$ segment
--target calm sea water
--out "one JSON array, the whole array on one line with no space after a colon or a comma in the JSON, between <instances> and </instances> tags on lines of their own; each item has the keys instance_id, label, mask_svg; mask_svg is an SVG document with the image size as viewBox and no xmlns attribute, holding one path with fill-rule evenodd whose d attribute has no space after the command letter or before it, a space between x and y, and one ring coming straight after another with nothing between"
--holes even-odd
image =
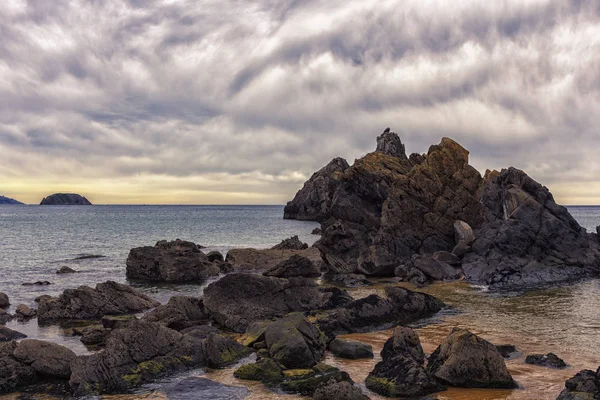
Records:
<instances>
[{"instance_id":1,"label":"calm sea water","mask_svg":"<svg viewBox=\"0 0 600 400\"><path fill-rule=\"evenodd\" d=\"M0 214L0 290L10 295L13 307L21 303L35 305L33 299L41 294L57 295L66 288L84 284L92 286L108 279L125 282L125 260L131 247L155 244L156 240L182 238L223 252L236 247L269 247L292 235L299 235L303 241L311 243L318 238L310 234L316 223L282 220L283 206L102 206L78 207L1 206ZM522 356L507 362L510 371L522 386L520 390L502 391L453 389L435 397L441 400L543 399L554 400L564 385L564 380L582 368L596 369L600 363L600 310L600 280L590 280L558 288L521 293L501 294L488 293L462 282L444 283L429 286L424 290L437 296L453 307L453 312L444 312L426 325L418 328L425 350L431 353L455 325L467 328L495 343L512 343L523 352ZM68 346L80 354L88 352L77 338L69 337L58 327L38 327L35 320L28 323L10 322L8 326L36 338L48 339ZM208 373L209 378L228 384L249 386L252 392L251 399L290 399L299 397L271 393L259 384L239 381L232 376L233 368ZM201 294L204 285L159 285L132 283L138 288L163 302L176 293ZM349 372L353 379L364 388L364 380L378 360L344 360L328 355L327 361ZM525 354L551 351L561 355L570 366L568 370L551 370L523 364ZM600 207L568 207L571 213L588 232L595 232L595 227L600 224ZM349 336L371 343L376 353L380 351L391 331L382 331ZM357 298L384 291L382 285L349 290ZM55 271L64 264L78 270L80 274L56 275ZM53 285L38 287L21 284L41 280L51 281ZM82 255L102 255L102 258L76 260ZM162 383L141 390L160 392ZM147 398L142 395L118 397L122 399ZM167 386L181 378L175 377L163 383ZM202 370L192 371L191 375L203 375ZM373 400L381 397L368 393Z\"/></svg>"}]
</instances>

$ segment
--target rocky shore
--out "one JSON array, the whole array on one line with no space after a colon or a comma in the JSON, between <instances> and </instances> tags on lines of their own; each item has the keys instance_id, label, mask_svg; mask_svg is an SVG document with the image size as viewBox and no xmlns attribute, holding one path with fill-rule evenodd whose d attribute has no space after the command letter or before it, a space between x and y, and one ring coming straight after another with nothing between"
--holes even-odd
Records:
<instances>
[{"instance_id":1,"label":"rocky shore","mask_svg":"<svg viewBox=\"0 0 600 400\"><path fill-rule=\"evenodd\" d=\"M597 233L586 233L545 188L515 168L487 172L483 178L468 162L468 151L447 137L424 154L406 155L404 146L395 132L386 132L377 139L377 149L351 165L338 157L312 176L285 209L285 218L320 221L322 237L311 247L294 236L269 249L235 249L223 254L180 239L130 249L124 273L132 283L149 282L153 285L208 284L198 295L175 295L162 304L131 286L111 281L69 289L55 296L43 295L36 298L37 307L19 306L9 314L10 297L0 292L0 394L25 390L29 393L54 393L63 398L129 393L144 385L186 371L230 368L239 382L258 382L273 393L288 393L330 400L365 400L371 394L400 398L419 398L454 388L514 389L520 387L507 368L505 360L518 351L512 345L497 345L466 329L457 328L436 342L437 349L425 353L418 333L409 326L426 325L447 305L435 296L414 289L436 281L461 279L499 289L545 285L599 275L600 249ZM340 337L344 334L374 332L394 328L362 386L353 381L348 372L328 363L327 354L349 359L374 359L372 345ZM78 355L67 347L47 341L27 338L26 334L4 326L14 318L45 326L60 326L62 332L77 337L90 352ZM567 382L558 400L592 399L600 396L598 371L582 370ZM187 378L166 391L200 398L206 389L219 384L202 378ZM522 365L561 369L568 365L554 354L529 354ZM367 286L381 276L387 279L377 292L359 296L345 288ZM222 387L234 398L245 398L247 391ZM77 272L61 268L60 274Z\"/></svg>"}]
</instances>

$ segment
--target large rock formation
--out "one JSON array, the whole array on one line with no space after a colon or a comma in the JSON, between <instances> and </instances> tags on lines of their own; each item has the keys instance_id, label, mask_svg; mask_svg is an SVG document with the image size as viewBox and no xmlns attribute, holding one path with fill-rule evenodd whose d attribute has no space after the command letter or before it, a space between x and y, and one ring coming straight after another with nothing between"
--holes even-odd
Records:
<instances>
[{"instance_id":1,"label":"large rock formation","mask_svg":"<svg viewBox=\"0 0 600 400\"><path fill-rule=\"evenodd\" d=\"M193 282L202 281L209 277L218 275L220 270L217 262L211 262L195 243L178 239L170 242L163 240L158 242L153 246L140 247L131 249L126 262L126 276L130 279L140 279L153 281L174 282Z\"/></svg>"},{"instance_id":2,"label":"large rock formation","mask_svg":"<svg viewBox=\"0 0 600 400\"><path fill-rule=\"evenodd\" d=\"M237 332L244 332L250 323L260 320L266 320L280 318L291 312L298 311L307 311L331 308L349 303L352 299L347 293L335 288L320 288L312 281L301 278L293 278L289 280L252 274L230 274L211 284L205 289L203 298L205 309L216 322Z\"/></svg>"},{"instance_id":3,"label":"large rock formation","mask_svg":"<svg viewBox=\"0 0 600 400\"><path fill-rule=\"evenodd\" d=\"M20 205L24 204L14 199L0 195L0 205Z\"/></svg>"},{"instance_id":4,"label":"large rock formation","mask_svg":"<svg viewBox=\"0 0 600 400\"><path fill-rule=\"evenodd\" d=\"M106 315L126 314L140 312L160 305L161 304L128 286L111 281L107 281L96 285L95 289L85 286L74 289L67 289L59 297L44 296L40 298L38 310L38 322L44 322L58 321L67 319L84 320L99 319Z\"/></svg>"},{"instance_id":5,"label":"large rock formation","mask_svg":"<svg viewBox=\"0 0 600 400\"><path fill-rule=\"evenodd\" d=\"M78 194L68 193L57 193L46 197L41 200L40 205L91 205L91 203L84 197Z\"/></svg>"},{"instance_id":6,"label":"large rock formation","mask_svg":"<svg viewBox=\"0 0 600 400\"><path fill-rule=\"evenodd\" d=\"M284 209L284 218L288 219L309 220L320 220L329 217L332 198L340 183L339 179L342 174L349 166L346 160L339 158L335 158L326 166L317 172L305 183L303 188L296 194L295 198L286 205Z\"/></svg>"},{"instance_id":7,"label":"large rock formation","mask_svg":"<svg viewBox=\"0 0 600 400\"><path fill-rule=\"evenodd\" d=\"M565 388L556 400L592 400L600 398L600 366L595 372L591 370L582 370L565 382Z\"/></svg>"},{"instance_id":8,"label":"large rock formation","mask_svg":"<svg viewBox=\"0 0 600 400\"><path fill-rule=\"evenodd\" d=\"M463 273L469 281L498 286L525 286L564 281L597 274L600 270L600 247L596 235L587 234L569 214L565 208L557 205L549 191L522 172L514 168L490 172L483 178L468 162L468 151L451 139L443 138L439 145L431 146L426 155L414 154L407 158L400 140L394 132L387 132L378 138L377 150L355 161L352 166L337 170L331 191L323 192L309 180L285 210L285 218L312 219L321 221L323 229L322 238L316 243L329 270L336 274L359 273L369 275L393 275L395 270L402 278L420 283L430 280L454 279ZM440 252L451 254L459 261L447 268L449 257L431 263L428 259ZM324 207L317 213L296 213L291 210L314 210L313 198L319 198Z\"/></svg>"}]
</instances>

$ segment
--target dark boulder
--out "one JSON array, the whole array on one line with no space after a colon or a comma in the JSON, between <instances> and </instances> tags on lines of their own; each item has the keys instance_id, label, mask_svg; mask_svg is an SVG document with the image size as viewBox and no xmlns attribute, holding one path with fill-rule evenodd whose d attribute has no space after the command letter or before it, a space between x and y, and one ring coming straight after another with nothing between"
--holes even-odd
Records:
<instances>
[{"instance_id":1,"label":"dark boulder","mask_svg":"<svg viewBox=\"0 0 600 400\"><path fill-rule=\"evenodd\" d=\"M347 303L351 300L350 296L346 293L334 288L318 288L314 282L300 278L285 279L249 274L230 274L211 284L205 289L203 298L205 309L216 322L237 332L244 332L250 323L261 320L270 320L282 317L291 312L333 308Z\"/></svg>"},{"instance_id":2,"label":"dark boulder","mask_svg":"<svg viewBox=\"0 0 600 400\"><path fill-rule=\"evenodd\" d=\"M439 299L424 293L414 292L404 288L394 287L385 287L387 297L383 298L377 295L372 295L352 302L344 306L328 311L316 313L316 324L330 337L345 333L371 331L401 324L405 324L431 316L441 310L444 305Z\"/></svg>"},{"instance_id":3,"label":"dark boulder","mask_svg":"<svg viewBox=\"0 0 600 400\"><path fill-rule=\"evenodd\" d=\"M282 278L299 277L305 277L309 278L320 277L321 275L320 269L308 258L298 255L293 255L287 260L283 261L267 271L262 275Z\"/></svg>"},{"instance_id":4,"label":"dark boulder","mask_svg":"<svg viewBox=\"0 0 600 400\"><path fill-rule=\"evenodd\" d=\"M20 332L13 330L2 325L0 325L0 342L5 342L23 338L27 337L28 336Z\"/></svg>"},{"instance_id":5,"label":"dark boulder","mask_svg":"<svg viewBox=\"0 0 600 400\"><path fill-rule=\"evenodd\" d=\"M143 319L150 322L157 322L169 328L180 331L187 328L206 322L210 317L204 311L204 306L201 298L186 296L173 296L166 305L161 305L144 316Z\"/></svg>"},{"instance_id":6,"label":"dark boulder","mask_svg":"<svg viewBox=\"0 0 600 400\"><path fill-rule=\"evenodd\" d=\"M298 236L292 236L292 237L285 239L280 243L276 245L271 248L273 250L304 250L308 248L308 244L304 243L305 242L300 241Z\"/></svg>"},{"instance_id":7,"label":"dark boulder","mask_svg":"<svg viewBox=\"0 0 600 400\"><path fill-rule=\"evenodd\" d=\"M579 372L573 377L569 379L565 382L565 388L558 397L557 400L594 400L600 398L600 366L596 372L589 370L583 370Z\"/></svg>"},{"instance_id":8,"label":"dark boulder","mask_svg":"<svg viewBox=\"0 0 600 400\"><path fill-rule=\"evenodd\" d=\"M5 308L9 306L10 306L9 296L2 292L0 292L0 308Z\"/></svg>"},{"instance_id":9,"label":"dark boulder","mask_svg":"<svg viewBox=\"0 0 600 400\"><path fill-rule=\"evenodd\" d=\"M345 159L340 158L336 158L331 161L323 168L312 175L311 177L297 193L292 201L288 202L284 209L284 219L310 220L318 220L326 218L329 216L333 196L340 183L340 176L349 166Z\"/></svg>"},{"instance_id":10,"label":"dark boulder","mask_svg":"<svg viewBox=\"0 0 600 400\"><path fill-rule=\"evenodd\" d=\"M373 353L372 346L368 344L359 341L349 340L345 340L337 338L329 343L329 350L336 356L342 358L352 359L373 358Z\"/></svg>"},{"instance_id":11,"label":"dark boulder","mask_svg":"<svg viewBox=\"0 0 600 400\"><path fill-rule=\"evenodd\" d=\"M67 289L59 297L40 297L38 312L38 319L41 323L68 319L77 319L82 320L99 319L106 315L124 314L141 312L161 304L128 286L111 281L107 281L96 285L95 289L86 286L82 286L76 289Z\"/></svg>"},{"instance_id":12,"label":"dark boulder","mask_svg":"<svg viewBox=\"0 0 600 400\"><path fill-rule=\"evenodd\" d=\"M306 396L310 396L314 394L316 390L323 386L330 385L339 382L348 382L353 383L351 379L347 373L336 368L322 363L315 365L311 370L296 370L284 371L284 375L286 376L286 380L280 384L280 389L288 393L294 393ZM291 372L291 374L286 374L286 372Z\"/></svg>"},{"instance_id":13,"label":"dark boulder","mask_svg":"<svg viewBox=\"0 0 600 400\"><path fill-rule=\"evenodd\" d=\"M32 368L35 372L41 376L51 378L60 378L65 379L70 377L71 373L71 369L70 365L76 356L74 352L63 346L53 343L39 340L29 339L25 339L20 342L13 353L13 357L22 363Z\"/></svg>"},{"instance_id":14,"label":"dark boulder","mask_svg":"<svg viewBox=\"0 0 600 400\"><path fill-rule=\"evenodd\" d=\"M509 359L520 353L514 345L511 345L507 344L505 345L496 345L496 348L498 351L505 359Z\"/></svg>"},{"instance_id":15,"label":"dark boulder","mask_svg":"<svg viewBox=\"0 0 600 400\"><path fill-rule=\"evenodd\" d=\"M369 397L365 396L359 387L348 381L335 382L337 381L331 379L331 382L327 382L315 390L313 396L313 400L369 400Z\"/></svg>"},{"instance_id":16,"label":"dark boulder","mask_svg":"<svg viewBox=\"0 0 600 400\"><path fill-rule=\"evenodd\" d=\"M209 333L204 343L204 353L206 365L211 368L222 368L233 363L253 352L251 350L229 337L214 333Z\"/></svg>"},{"instance_id":17,"label":"dark boulder","mask_svg":"<svg viewBox=\"0 0 600 400\"><path fill-rule=\"evenodd\" d=\"M112 330L102 327L94 326L87 328L83 329L82 336L80 340L84 345L89 346L104 346L108 337Z\"/></svg>"},{"instance_id":18,"label":"dark boulder","mask_svg":"<svg viewBox=\"0 0 600 400\"><path fill-rule=\"evenodd\" d=\"M18 345L14 340L6 343L0 343L0 394L13 392L36 382L37 378L36 373L31 366L23 364L16 359L13 354ZM0 325L0 331L2 328Z\"/></svg>"},{"instance_id":19,"label":"dark boulder","mask_svg":"<svg viewBox=\"0 0 600 400\"><path fill-rule=\"evenodd\" d=\"M88 199L78 194L68 193L57 193L46 197L41 200L40 205L91 205Z\"/></svg>"},{"instance_id":20,"label":"dark boulder","mask_svg":"<svg viewBox=\"0 0 600 400\"><path fill-rule=\"evenodd\" d=\"M327 342L326 337L300 313L293 313L283 318L268 325L264 334L265 342L271 358L287 369L305 368L309 368L317 364L322 358L324 354Z\"/></svg>"},{"instance_id":21,"label":"dark boulder","mask_svg":"<svg viewBox=\"0 0 600 400\"><path fill-rule=\"evenodd\" d=\"M155 246L148 246L131 249L126 262L126 274L128 279L138 279L167 282L195 282L204 281L209 277L219 275L219 265L210 261L204 253L194 243L177 239L171 242L161 241L157 242Z\"/></svg>"},{"instance_id":22,"label":"dark boulder","mask_svg":"<svg viewBox=\"0 0 600 400\"><path fill-rule=\"evenodd\" d=\"M218 251L210 251L206 256L209 262L224 262L225 260L223 254Z\"/></svg>"},{"instance_id":23,"label":"dark boulder","mask_svg":"<svg viewBox=\"0 0 600 400\"><path fill-rule=\"evenodd\" d=\"M567 367L567 365L563 360L553 353L546 354L531 354L526 357L525 363L550 368L563 369Z\"/></svg>"},{"instance_id":24,"label":"dark boulder","mask_svg":"<svg viewBox=\"0 0 600 400\"><path fill-rule=\"evenodd\" d=\"M33 282L28 282L22 283L22 286L45 286L52 285L52 283L48 281L37 281Z\"/></svg>"},{"instance_id":25,"label":"dark boulder","mask_svg":"<svg viewBox=\"0 0 600 400\"><path fill-rule=\"evenodd\" d=\"M508 389L518 387L506 367L504 359L493 344L466 330L455 328L452 332L434 352L430 357L427 366L427 372L435 377L441 382L450 386L482 388L503 388Z\"/></svg>"},{"instance_id":26,"label":"dark boulder","mask_svg":"<svg viewBox=\"0 0 600 400\"><path fill-rule=\"evenodd\" d=\"M394 331L392 336L387 340L381 353L382 359L368 376L365 383L368 388L379 394L390 397L418 397L445 390L444 386L437 382L431 375L427 373L423 365L425 358L418 336L412 329L404 327L397 327Z\"/></svg>"}]
</instances>

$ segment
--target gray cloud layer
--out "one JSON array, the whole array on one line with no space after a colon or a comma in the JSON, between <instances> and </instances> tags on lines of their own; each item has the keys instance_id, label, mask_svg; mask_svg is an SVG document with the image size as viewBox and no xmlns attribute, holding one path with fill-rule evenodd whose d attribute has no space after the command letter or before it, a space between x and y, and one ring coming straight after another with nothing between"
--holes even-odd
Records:
<instances>
[{"instance_id":1,"label":"gray cloud layer","mask_svg":"<svg viewBox=\"0 0 600 400\"><path fill-rule=\"evenodd\" d=\"M97 189L89 196L103 202L150 202L158 196L165 202L245 202L280 203L291 197L307 176L335 156L355 158L374 148L375 136L388 125L402 136L409 151L423 152L443 136L451 136L471 150L473 164L480 169L516 165L552 188L565 203L600 203L598 146L600 139L600 4L597 0L463 1L334 1L328 0L84 1L6 0L0 6L0 177L8 195L39 197L48 187Z\"/></svg>"}]
</instances>

